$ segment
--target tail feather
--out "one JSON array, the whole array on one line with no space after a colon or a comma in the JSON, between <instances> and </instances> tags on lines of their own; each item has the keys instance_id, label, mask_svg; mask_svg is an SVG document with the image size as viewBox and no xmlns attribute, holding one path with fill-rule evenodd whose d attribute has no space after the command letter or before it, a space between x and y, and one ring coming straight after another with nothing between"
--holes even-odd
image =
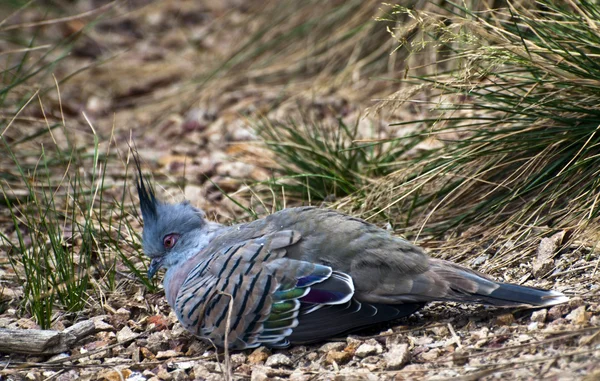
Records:
<instances>
[{"instance_id":1,"label":"tail feather","mask_svg":"<svg viewBox=\"0 0 600 381\"><path fill-rule=\"evenodd\" d=\"M484 301L488 304L503 306L521 305L538 306L550 306L567 302L570 298L559 292L537 288L497 282L498 288L487 295L482 295Z\"/></svg>"},{"instance_id":2,"label":"tail feather","mask_svg":"<svg viewBox=\"0 0 600 381\"><path fill-rule=\"evenodd\" d=\"M449 288L446 299L455 301L481 303L498 306L550 306L567 302L569 298L560 292L531 287L499 282L492 280L485 275L477 272L446 261L436 260L430 271L434 271L439 276L446 280Z\"/></svg>"}]
</instances>

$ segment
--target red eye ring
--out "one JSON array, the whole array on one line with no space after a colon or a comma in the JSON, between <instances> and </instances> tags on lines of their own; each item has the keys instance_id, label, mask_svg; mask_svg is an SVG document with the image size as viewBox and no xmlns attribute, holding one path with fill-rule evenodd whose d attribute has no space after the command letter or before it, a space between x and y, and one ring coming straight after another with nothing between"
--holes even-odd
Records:
<instances>
[{"instance_id":1,"label":"red eye ring","mask_svg":"<svg viewBox=\"0 0 600 381\"><path fill-rule=\"evenodd\" d=\"M173 233L169 234L167 234L163 239L163 245L165 249L170 249L176 244L179 237L179 234Z\"/></svg>"}]
</instances>

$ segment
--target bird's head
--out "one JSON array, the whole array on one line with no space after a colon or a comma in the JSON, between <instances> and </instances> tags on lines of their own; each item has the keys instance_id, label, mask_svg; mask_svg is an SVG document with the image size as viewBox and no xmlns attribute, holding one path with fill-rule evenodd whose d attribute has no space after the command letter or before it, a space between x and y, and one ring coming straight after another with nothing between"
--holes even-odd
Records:
<instances>
[{"instance_id":1,"label":"bird's head","mask_svg":"<svg viewBox=\"0 0 600 381\"><path fill-rule=\"evenodd\" d=\"M207 230L212 224L207 222L203 211L194 207L187 201L171 204L162 202L158 200L151 185L142 175L139 163L136 158L136 164L138 172L137 188L144 225L142 236L143 252L152 259L148 271L148 277L152 278L160 268L168 268L186 259L191 255L198 253L202 249L203 241L205 246Z\"/></svg>"}]
</instances>

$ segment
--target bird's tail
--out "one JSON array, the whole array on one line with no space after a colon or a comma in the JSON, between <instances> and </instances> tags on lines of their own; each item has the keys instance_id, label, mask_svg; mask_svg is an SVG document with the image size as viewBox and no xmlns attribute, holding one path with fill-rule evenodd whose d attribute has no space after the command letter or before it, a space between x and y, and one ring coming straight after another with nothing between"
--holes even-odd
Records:
<instances>
[{"instance_id":1,"label":"bird's tail","mask_svg":"<svg viewBox=\"0 0 600 381\"><path fill-rule=\"evenodd\" d=\"M480 303L498 306L550 306L567 302L570 298L559 292L507 283L497 282L480 273L443 260L431 259L430 271L444 280L448 287L446 295L443 299L464 302Z\"/></svg>"}]
</instances>

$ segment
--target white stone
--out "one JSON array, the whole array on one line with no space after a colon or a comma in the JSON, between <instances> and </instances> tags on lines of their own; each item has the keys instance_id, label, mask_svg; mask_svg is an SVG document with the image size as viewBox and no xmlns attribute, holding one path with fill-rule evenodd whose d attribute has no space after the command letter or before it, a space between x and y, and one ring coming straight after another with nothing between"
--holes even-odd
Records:
<instances>
[{"instance_id":1,"label":"white stone","mask_svg":"<svg viewBox=\"0 0 600 381\"><path fill-rule=\"evenodd\" d=\"M384 358L386 361L386 370L399 370L409 361L410 357L410 352L407 344L395 344L390 347L388 352L384 354Z\"/></svg>"},{"instance_id":2,"label":"white stone","mask_svg":"<svg viewBox=\"0 0 600 381\"><path fill-rule=\"evenodd\" d=\"M127 341L137 336L128 326L126 326L118 332L116 336L117 336L117 341L120 343Z\"/></svg>"},{"instance_id":3,"label":"white stone","mask_svg":"<svg viewBox=\"0 0 600 381\"><path fill-rule=\"evenodd\" d=\"M292 362L288 356L281 354L274 354L270 356L269 357L265 363L266 366L275 368L280 367L290 367L293 365Z\"/></svg>"},{"instance_id":4,"label":"white stone","mask_svg":"<svg viewBox=\"0 0 600 381\"><path fill-rule=\"evenodd\" d=\"M382 348L381 344L380 344L374 340L370 340L360 345L356 350L355 355L361 358L364 358L368 356L380 354L383 352L383 348Z\"/></svg>"}]
</instances>

